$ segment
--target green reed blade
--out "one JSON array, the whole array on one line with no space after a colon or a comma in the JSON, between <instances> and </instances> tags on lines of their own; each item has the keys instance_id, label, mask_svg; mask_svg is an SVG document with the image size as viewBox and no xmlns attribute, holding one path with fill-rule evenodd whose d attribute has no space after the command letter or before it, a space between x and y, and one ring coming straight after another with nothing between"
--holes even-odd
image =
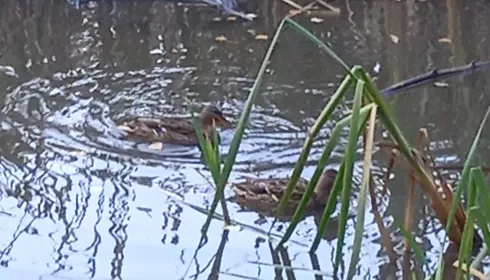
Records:
<instances>
[{"instance_id":1,"label":"green reed blade","mask_svg":"<svg viewBox=\"0 0 490 280\"><path fill-rule=\"evenodd\" d=\"M310 249L310 254L316 251L318 247L326 228L330 220L330 216L334 209L337 202L337 198L341 189L342 189L345 160L342 160L332 191L328 201L325 207L319 224L317 227L317 233ZM360 117L361 121L359 125L357 133L358 137L359 137L363 130L367 121L369 111L370 111L375 104L369 104L361 109L360 113ZM338 123L333 132L338 131L339 136L342 128L347 125L347 121L349 122L353 115L349 115L349 116L343 119L343 123ZM331 137L329 141L328 145L330 145L330 141L334 142Z\"/></svg>"},{"instance_id":2,"label":"green reed blade","mask_svg":"<svg viewBox=\"0 0 490 280\"><path fill-rule=\"evenodd\" d=\"M299 205L295 212L293 217L286 231L278 245L278 247L283 245L291 236L294 230L301 219L310 200L315 188L317 183L330 156L341 135L343 129L350 121L353 115L349 115L338 122L335 127L332 133L327 145L324 150L316 166L314 173L309 182L305 192L303 195ZM369 104L361 109L360 114L360 118L363 119L367 118L367 115L372 108L373 108L374 104Z\"/></svg>"},{"instance_id":3,"label":"green reed blade","mask_svg":"<svg viewBox=\"0 0 490 280\"><path fill-rule=\"evenodd\" d=\"M337 62L341 65L351 78L357 79L356 75L355 74L341 58L329 47L321 40L313 34L307 30L299 24L293 20L289 18L286 18L286 22L294 29L300 34L304 36L316 44L323 50L327 52L330 57L331 57Z\"/></svg>"},{"instance_id":4,"label":"green reed blade","mask_svg":"<svg viewBox=\"0 0 490 280\"><path fill-rule=\"evenodd\" d=\"M461 178L456 188L456 192L454 196L454 200L451 206L448 221L446 228L447 232L449 228L453 221L456 208L460 200L461 194L465 186L469 186L470 178L470 171L472 163L473 163L477 147L485 124L487 120L490 113L490 106L489 106L484 117L476 134L469 152L465 161L464 166L462 173Z\"/></svg>"},{"instance_id":5,"label":"green reed blade","mask_svg":"<svg viewBox=\"0 0 490 280\"><path fill-rule=\"evenodd\" d=\"M403 136L400 129L396 124L395 119L393 115L391 107L386 103L381 93L377 88L369 76L362 67L358 67L353 71L362 79L366 82L367 95L366 96L379 106L379 114L381 121L382 119L383 124L400 147L402 154L409 159L411 164L414 165L416 161L413 157L411 153L411 148L407 140Z\"/></svg>"},{"instance_id":6,"label":"green reed blade","mask_svg":"<svg viewBox=\"0 0 490 280\"><path fill-rule=\"evenodd\" d=\"M464 166L462 173L461 179L456 188L456 192L454 196L454 200L452 203L446 227L446 232L448 232L451 225L454 219L455 211L460 199L461 193L465 185L467 186L469 179L470 167L473 161L475 154L483 129L485 123L486 123L488 116L490 112L490 106L486 113L474 138L472 145L465 161ZM436 280L442 280L442 274L443 267L441 263L436 273ZM439 257L439 260L442 264L442 250ZM446 242L446 238L442 243L442 247L444 247Z\"/></svg>"},{"instance_id":7,"label":"green reed blade","mask_svg":"<svg viewBox=\"0 0 490 280\"><path fill-rule=\"evenodd\" d=\"M474 231L474 215L469 210L476 205L476 186L473 182L473 167L470 171L470 176L468 176L468 184L469 188L467 208L467 213L468 213L466 222L464 226L461 245L459 249L458 258L458 265L456 273L456 279L461 279L462 273L462 266L464 263L468 267L470 256L472 252L473 239ZM466 279L470 279L469 276L469 269L466 269Z\"/></svg>"},{"instance_id":8,"label":"green reed blade","mask_svg":"<svg viewBox=\"0 0 490 280\"><path fill-rule=\"evenodd\" d=\"M319 117L317 118L315 123L309 131L304 143L299 157L296 163L283 196L276 211L276 218L270 227L269 232L273 228L276 221L283 211L293 192L299 179L313 144L313 140L319 132L321 128L330 117L352 84L352 79L347 76L343 81L337 90L330 99L329 101L322 111Z\"/></svg>"},{"instance_id":9,"label":"green reed blade","mask_svg":"<svg viewBox=\"0 0 490 280\"><path fill-rule=\"evenodd\" d=\"M472 172L473 185L474 184L476 185L478 201L479 208L475 211L474 211L477 223L479 227L482 231L485 243L487 244L487 248L490 248L490 232L488 226L490 223L490 194L482 169L479 167Z\"/></svg>"},{"instance_id":10,"label":"green reed blade","mask_svg":"<svg viewBox=\"0 0 490 280\"><path fill-rule=\"evenodd\" d=\"M342 187L343 178L345 162L342 161L340 166L329 198L321 217L320 222L317 227L317 233L315 237L309 252L314 253L318 248L320 242L328 224L330 220L330 217L333 212L337 202L338 197L341 191Z\"/></svg>"},{"instance_id":11,"label":"green reed blade","mask_svg":"<svg viewBox=\"0 0 490 280\"><path fill-rule=\"evenodd\" d=\"M218 186L217 183L220 177L221 169L219 150L219 145L215 143L217 143L217 131L215 126L213 125L212 129L214 141L214 145L210 142L208 138L205 138L199 122L197 118L194 118L194 127L198 136L199 145L200 145L206 166L210 169L215 185ZM231 224L231 219L224 199L224 195L221 195L221 199L219 201L222 207L223 215L223 219L226 224ZM207 229L201 232L205 235Z\"/></svg>"},{"instance_id":12,"label":"green reed blade","mask_svg":"<svg viewBox=\"0 0 490 280\"><path fill-rule=\"evenodd\" d=\"M221 166L220 152L219 148L220 144L218 138L218 133L215 125L212 126L212 131L213 143L212 148L214 157L218 166Z\"/></svg>"},{"instance_id":13,"label":"green reed blade","mask_svg":"<svg viewBox=\"0 0 490 280\"><path fill-rule=\"evenodd\" d=\"M398 224L398 228L399 228L401 232L408 241L416 256L417 260L425 266L427 271L430 271L429 265L422 249L419 244L415 241L413 235L405 229L403 227L401 224Z\"/></svg>"},{"instance_id":14,"label":"green reed blade","mask_svg":"<svg viewBox=\"0 0 490 280\"><path fill-rule=\"evenodd\" d=\"M197 118L193 118L193 122L194 128L196 132L201 149L206 165L210 170L212 176L215 183L219 180L220 170L220 165L216 158L214 154L213 147L209 140L205 138L199 121ZM214 132L216 130L213 128Z\"/></svg>"},{"instance_id":15,"label":"green reed blade","mask_svg":"<svg viewBox=\"0 0 490 280\"><path fill-rule=\"evenodd\" d=\"M340 102L346 92L350 87L354 79L357 79L354 73L340 57L329 47L314 35L290 18L286 17L283 22L287 23L297 32L318 45L321 49L325 50L328 54L342 66L349 76L347 76L339 87L336 93L332 97L330 101L317 119L314 125L310 130L303 146L301 153L293 171L287 187L276 212L275 218L269 230L270 233L278 218L283 211L292 194L294 188L299 179L305 163L311 149L313 141L319 130L329 118L331 114Z\"/></svg>"},{"instance_id":16,"label":"green reed blade","mask_svg":"<svg viewBox=\"0 0 490 280\"><path fill-rule=\"evenodd\" d=\"M485 250L482 250L478 256L474 260L470 266L476 268L480 267L482 259L487 255L487 248L489 248L490 242L490 232L488 226L490 223L490 193L481 167L472 168L471 176L473 184L476 190L476 202L477 206L472 207L471 211L475 218L477 226L482 230L483 236L483 241L486 246Z\"/></svg>"},{"instance_id":17,"label":"green reed blade","mask_svg":"<svg viewBox=\"0 0 490 280\"><path fill-rule=\"evenodd\" d=\"M335 257L334 274L337 275L339 265L341 261L343 245L348 213L348 208L350 204L350 199L352 184L352 179L353 169L358 141L358 134L356 129L352 128L359 128L359 115L365 82L361 80L358 80L356 86L354 98L354 103L352 111L352 117L350 122L348 140L344 158L345 165L343 177L343 182L341 196L341 208L339 216L339 230Z\"/></svg>"},{"instance_id":18,"label":"green reed blade","mask_svg":"<svg viewBox=\"0 0 490 280\"><path fill-rule=\"evenodd\" d=\"M368 130L365 148L363 166L363 177L358 200L359 200L357 209L354 244L352 251L352 255L349 267L347 279L353 279L357 265L359 261L359 257L361 248L361 243L364 231L364 225L366 206L366 202L368 194L370 180L371 168L372 151L374 136L374 131L377 112L377 108L376 106L370 111L369 124L369 130ZM360 90L364 91L364 87Z\"/></svg>"},{"instance_id":19,"label":"green reed blade","mask_svg":"<svg viewBox=\"0 0 490 280\"><path fill-rule=\"evenodd\" d=\"M217 186L216 190L216 194L211 205L208 216L202 229L205 232L208 228L211 221L217 205L220 198L224 196L224 189L226 185L236 159L236 156L244 134L246 125L247 125L251 109L255 99L259 92L260 86L274 49L277 43L279 37L285 25L285 21L283 20L278 27L266 53L260 67L250 93L246 101L232 141L220 176L219 180L214 182Z\"/></svg>"}]
</instances>

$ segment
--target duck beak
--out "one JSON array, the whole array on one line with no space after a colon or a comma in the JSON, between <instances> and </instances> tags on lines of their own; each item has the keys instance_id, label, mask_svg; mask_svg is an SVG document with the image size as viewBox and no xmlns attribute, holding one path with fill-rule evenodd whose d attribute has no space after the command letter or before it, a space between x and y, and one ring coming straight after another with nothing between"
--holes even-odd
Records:
<instances>
[{"instance_id":1,"label":"duck beak","mask_svg":"<svg viewBox=\"0 0 490 280\"><path fill-rule=\"evenodd\" d=\"M227 120L224 116L220 116L219 120L218 118L219 124L220 126L226 129L232 128L232 123Z\"/></svg>"}]
</instances>

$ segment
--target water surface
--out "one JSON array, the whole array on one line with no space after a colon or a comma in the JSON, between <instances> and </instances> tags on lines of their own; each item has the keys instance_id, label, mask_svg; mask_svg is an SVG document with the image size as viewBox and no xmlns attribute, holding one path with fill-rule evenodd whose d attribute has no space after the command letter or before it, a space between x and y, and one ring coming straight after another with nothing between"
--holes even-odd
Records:
<instances>
[{"instance_id":1,"label":"water surface","mask_svg":"<svg viewBox=\"0 0 490 280\"><path fill-rule=\"evenodd\" d=\"M13 67L14 72L0 73L0 166L0 270L5 279L217 279L330 279L333 272L333 255L336 247L335 224L330 227L315 256L307 252L316 233L315 219L311 216L301 222L281 260L295 269L286 271L274 268L275 258L265 233L273 221L252 212L244 212L234 203L228 203L232 218L242 226L223 236L223 222L216 220L211 224L208 241L198 249L201 228L214 195L210 174L203 165L197 148L166 146L159 152L123 139L115 128L115 121L130 115L160 116L169 115L187 116L191 107L209 104L220 105L228 119L238 119L269 41L255 40L257 33L272 36L275 28L290 8L279 1L249 1L240 5L241 10L259 15L253 22L215 20L220 15L213 9L199 8L160 1L124 1L115 5L105 2L84 4L78 9L68 3L6 0L0 15L0 65ZM437 67L451 67L489 58L489 5L486 1L454 2L337 1L332 3L343 10L339 17L325 17L321 24L311 24L309 15L295 19L330 44L347 63L363 65L383 87ZM342 69L305 39L288 29L278 45L259 98L255 105L230 180L238 181L245 177L287 176L296 162L308 129L342 78ZM388 100L407 137L413 140L420 126L428 128L438 164L458 164L464 158L490 100L486 95L490 85L487 72L447 80L448 87L425 86L390 96ZM390 269L372 213L367 212L358 279L381 279L401 277L401 272ZM396 176L390 182L390 194L378 197L378 207L386 227L390 230L396 252L403 253L402 237L395 224L403 220L406 195L406 176ZM426 205L425 199L419 194L414 218L417 240L427 251L430 269L434 269L441 246L438 240L445 235ZM315 143L309 163L302 176L308 179L334 125L334 120L325 125ZM349 263L355 223L353 216L348 223L343 259ZM346 143L345 136L334 152L329 167L338 168ZM233 129L222 131L222 152L226 154L233 135ZM386 162L386 156L376 152L373 168L378 176ZM484 132L480 155L483 165L487 162L488 132ZM277 223L271 233L276 237L285 233L286 223ZM354 181L359 184L362 168L359 154ZM350 204L357 205L357 185ZM335 112L335 119L341 118L343 111ZM222 43L216 40L220 35L227 38ZM447 178L456 179L458 174L447 174ZM233 193L226 189L227 198ZM345 277L343 267L339 276Z\"/></svg>"}]
</instances>

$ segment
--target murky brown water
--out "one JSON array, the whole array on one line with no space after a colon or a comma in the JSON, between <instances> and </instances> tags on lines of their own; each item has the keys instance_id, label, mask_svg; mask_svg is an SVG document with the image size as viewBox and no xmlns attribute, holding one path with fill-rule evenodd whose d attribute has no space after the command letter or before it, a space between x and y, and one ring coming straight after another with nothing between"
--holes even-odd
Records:
<instances>
[{"instance_id":1,"label":"murky brown water","mask_svg":"<svg viewBox=\"0 0 490 280\"><path fill-rule=\"evenodd\" d=\"M0 65L13 67L14 73L0 73L1 130L0 139L0 273L3 279L180 279L300 279L322 279L308 270L318 268L326 279L330 278L336 241L335 236L323 241L316 255L310 256L307 251L316 232L314 218L308 218L301 222L282 261L296 269L287 272L276 270L264 230L269 230L271 219L262 219L255 213L243 212L233 203L229 204L233 219L245 226L241 231L230 231L227 242L222 242L222 221L213 221L207 243L196 252L207 207L211 204L214 190L207 182L211 176L201 162L197 148L170 147L159 152L119 139L113 122L127 115L186 114L188 100L204 104L219 104L229 118L238 118L268 43L254 39L253 33L270 35L289 8L277 0L249 1L243 8L260 16L252 23L213 21L215 10L180 6L166 2L92 3L77 9L62 1L21 1L5 0L0 13ZM344 11L340 17L327 17L322 24L309 24L309 17L298 17L298 21L331 44L341 57L351 64L361 64L372 73L377 62L382 67L377 81L383 87L437 67L450 67L490 58L490 4L486 1L451 1L407 1L341 1L333 2ZM231 180L238 180L243 176L288 175L298 156L308 126L313 121L341 78L342 70L310 43L289 29L284 35L275 53L265 85L253 111ZM465 156L490 100L486 95L490 88L488 71L448 80L449 87L426 86L391 96L389 100L406 135L412 140L420 126L428 127L440 163L458 163ZM390 271L373 215L368 212L358 278L386 279ZM392 232L397 252L402 253L402 238L395 224L403 220L406 178L398 176L390 182L391 194L380 200L379 207L386 225ZM428 253L430 267L434 270L441 247L437 238L443 236L440 226L424 207L425 202L420 196L414 223L421 243ZM312 158L317 159L334 123L327 123L315 145ZM480 160L488 166L488 129L481 144ZM222 151L228 150L233 134L230 130L223 132ZM346 243L353 244L354 220L349 219ZM334 154L331 167L338 166L343 149L342 145ZM284 233L285 223L273 228L274 236ZM315 167L309 165L302 176L309 179ZM350 261L350 245L344 251L344 261ZM217 36L226 36L226 42L216 42ZM394 43L391 35L397 36L400 42Z\"/></svg>"}]
</instances>

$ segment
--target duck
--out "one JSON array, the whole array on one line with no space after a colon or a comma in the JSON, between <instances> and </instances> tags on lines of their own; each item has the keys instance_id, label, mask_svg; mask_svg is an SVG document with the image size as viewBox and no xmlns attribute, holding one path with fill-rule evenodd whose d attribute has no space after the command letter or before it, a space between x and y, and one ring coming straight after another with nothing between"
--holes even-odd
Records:
<instances>
[{"instance_id":1,"label":"duck","mask_svg":"<svg viewBox=\"0 0 490 280\"><path fill-rule=\"evenodd\" d=\"M136 117L124 120L117 127L122 131L126 133L128 138L136 138L152 142L174 144L186 146L199 146L199 141L192 119L188 119L172 117L148 118L150 117ZM204 107L201 112L199 117L200 121L200 125L204 135L208 139L212 139L212 127L214 122L216 127L231 128L232 126L231 122L225 118L222 112L216 106L210 105ZM219 134L218 139L219 142Z\"/></svg>"},{"instance_id":2,"label":"duck","mask_svg":"<svg viewBox=\"0 0 490 280\"><path fill-rule=\"evenodd\" d=\"M233 200L243 208L257 212L265 216L273 217L286 190L289 180L288 178L271 178L267 179L259 178L247 178L244 182L232 184L232 188L234 195ZM315 188L312 198L308 204L306 210L309 213L322 210L329 198L337 175L337 171L333 169L327 169L322 174ZM284 220L290 219L294 214L299 204L308 184L307 180L300 178L296 185L291 197L279 219Z\"/></svg>"}]
</instances>

